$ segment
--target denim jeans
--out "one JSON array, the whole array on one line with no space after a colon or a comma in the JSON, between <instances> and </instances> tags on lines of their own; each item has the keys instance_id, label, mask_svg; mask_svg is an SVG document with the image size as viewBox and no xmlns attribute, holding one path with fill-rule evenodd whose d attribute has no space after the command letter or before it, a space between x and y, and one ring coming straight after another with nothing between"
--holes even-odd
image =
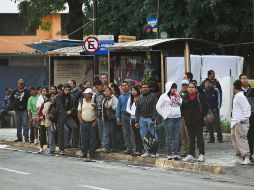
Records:
<instances>
[{"instance_id":1,"label":"denim jeans","mask_svg":"<svg viewBox=\"0 0 254 190\"><path fill-rule=\"evenodd\" d=\"M116 128L114 120L104 120L103 123L103 137L102 148L104 148L108 150L113 149L117 148L116 147Z\"/></svg>"},{"instance_id":2,"label":"denim jeans","mask_svg":"<svg viewBox=\"0 0 254 190\"><path fill-rule=\"evenodd\" d=\"M52 130L51 127L46 127L48 139L48 143L49 149L50 152L54 152L55 150L56 145L55 144L55 134Z\"/></svg>"},{"instance_id":3,"label":"denim jeans","mask_svg":"<svg viewBox=\"0 0 254 190\"><path fill-rule=\"evenodd\" d=\"M103 142L103 122L101 118L97 118L96 121L97 119L97 123L98 131L101 145Z\"/></svg>"},{"instance_id":4,"label":"denim jeans","mask_svg":"<svg viewBox=\"0 0 254 190\"><path fill-rule=\"evenodd\" d=\"M27 110L23 110L25 111L15 111L15 123L17 131L17 138L20 140L22 140L22 126L23 128L23 135L26 141L27 140L28 142L29 138L29 134L28 136L29 131L28 120L28 114Z\"/></svg>"},{"instance_id":5,"label":"denim jeans","mask_svg":"<svg viewBox=\"0 0 254 190\"><path fill-rule=\"evenodd\" d=\"M96 149L96 127L93 127L92 124L94 122L85 122L80 124L80 128L81 150L86 152L87 151L89 150L90 153L94 153Z\"/></svg>"},{"instance_id":6,"label":"denim jeans","mask_svg":"<svg viewBox=\"0 0 254 190\"><path fill-rule=\"evenodd\" d=\"M179 140L181 124L181 118L166 118L168 119L164 120L164 124L166 135L166 145L167 153L168 155L172 155L172 153L177 154L179 154Z\"/></svg>"},{"instance_id":7,"label":"denim jeans","mask_svg":"<svg viewBox=\"0 0 254 190\"><path fill-rule=\"evenodd\" d=\"M140 129L140 133L142 141L143 141L144 138L148 130L149 130L150 133L155 136L156 140L157 139L157 135L155 131L154 125L154 121L152 121L152 118L148 118L140 117L139 123ZM147 153L147 150L146 151Z\"/></svg>"},{"instance_id":8,"label":"denim jeans","mask_svg":"<svg viewBox=\"0 0 254 190\"><path fill-rule=\"evenodd\" d=\"M135 140L134 133L131 125L130 124L130 116L123 114L121 116L121 121L123 132L125 144L126 149L132 151L134 150Z\"/></svg>"}]
</instances>

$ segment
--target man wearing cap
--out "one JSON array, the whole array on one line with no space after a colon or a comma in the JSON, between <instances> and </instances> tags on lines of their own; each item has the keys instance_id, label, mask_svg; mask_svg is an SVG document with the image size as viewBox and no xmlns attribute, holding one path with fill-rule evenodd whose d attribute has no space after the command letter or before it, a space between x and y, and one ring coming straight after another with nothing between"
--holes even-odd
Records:
<instances>
[{"instance_id":1,"label":"man wearing cap","mask_svg":"<svg viewBox=\"0 0 254 190\"><path fill-rule=\"evenodd\" d=\"M96 144L96 106L94 102L93 96L93 92L91 88L88 88L83 92L84 98L79 104L78 107L78 116L80 124L81 150L82 152L81 157L82 157L86 158L89 151L90 158L95 156Z\"/></svg>"},{"instance_id":2,"label":"man wearing cap","mask_svg":"<svg viewBox=\"0 0 254 190\"><path fill-rule=\"evenodd\" d=\"M15 142L22 142L22 125L23 127L23 135L25 139L26 142L29 142L29 138L28 131L29 133L28 118L27 105L30 94L28 90L25 87L25 83L23 79L19 79L17 89L14 90L11 95L10 99L11 105L15 112L15 124L17 131L17 140L16 138Z\"/></svg>"}]
</instances>

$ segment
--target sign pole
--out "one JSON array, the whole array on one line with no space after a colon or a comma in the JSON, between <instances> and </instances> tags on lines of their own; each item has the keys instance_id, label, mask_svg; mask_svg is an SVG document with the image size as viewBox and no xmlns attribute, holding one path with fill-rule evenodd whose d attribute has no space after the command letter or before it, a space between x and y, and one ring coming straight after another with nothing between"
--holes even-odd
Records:
<instances>
[{"instance_id":1,"label":"sign pole","mask_svg":"<svg viewBox=\"0 0 254 190\"><path fill-rule=\"evenodd\" d=\"M93 0L93 35L98 35L97 20L97 0ZM93 58L94 68L94 81L99 79L99 73L98 60L98 56L96 55L95 54Z\"/></svg>"}]
</instances>

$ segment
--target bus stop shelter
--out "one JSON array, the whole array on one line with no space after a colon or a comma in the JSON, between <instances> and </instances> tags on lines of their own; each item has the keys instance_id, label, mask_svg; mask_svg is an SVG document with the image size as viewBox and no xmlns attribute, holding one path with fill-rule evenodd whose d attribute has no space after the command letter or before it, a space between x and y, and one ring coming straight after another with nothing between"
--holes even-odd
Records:
<instances>
[{"instance_id":1,"label":"bus stop shelter","mask_svg":"<svg viewBox=\"0 0 254 190\"><path fill-rule=\"evenodd\" d=\"M111 62L110 64L111 56L111 54L114 53L120 54L124 52L158 52L160 55L160 64L161 88L163 92L164 90L165 78L165 69L166 71L165 64L166 52L171 50L174 49L180 50L184 53L185 61L185 72L191 72L191 70L190 53L192 49L205 49L214 48L212 49L218 48L220 44L205 40L201 39L189 38L172 38L168 39L149 39L129 42L121 43L116 44L107 48L109 50L108 53L108 73L110 77Z\"/></svg>"}]
</instances>

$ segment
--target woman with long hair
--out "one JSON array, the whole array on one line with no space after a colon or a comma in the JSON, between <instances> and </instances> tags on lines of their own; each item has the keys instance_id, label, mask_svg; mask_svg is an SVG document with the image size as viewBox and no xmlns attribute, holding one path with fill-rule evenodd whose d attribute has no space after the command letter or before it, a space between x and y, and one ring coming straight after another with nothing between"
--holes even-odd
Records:
<instances>
[{"instance_id":1,"label":"woman with long hair","mask_svg":"<svg viewBox=\"0 0 254 190\"><path fill-rule=\"evenodd\" d=\"M110 87L114 96L118 98L119 98L119 97L121 93L119 87L114 83L110 83Z\"/></svg>"},{"instance_id":2,"label":"woman with long hair","mask_svg":"<svg viewBox=\"0 0 254 190\"><path fill-rule=\"evenodd\" d=\"M187 156L183 160L183 161L190 162L194 160L195 158L195 142L197 137L197 143L199 150L199 156L197 160L200 162L204 162L205 160L204 153L205 155L203 133L204 119L206 115L208 112L208 105L205 98L203 94L199 93L198 90L197 86L195 82L190 82L188 86L188 94L189 94L184 100L183 98L182 109L185 123L187 128L189 140L189 152Z\"/></svg>"},{"instance_id":3,"label":"woman with long hair","mask_svg":"<svg viewBox=\"0 0 254 190\"><path fill-rule=\"evenodd\" d=\"M136 101L138 97L140 94L140 90L138 86L133 86L131 89L131 97L128 99L127 104L126 111L131 115L130 124L131 124L135 139L135 150L134 155L139 156L142 154L142 147L143 149L142 141L140 133L140 129L135 127L135 119L136 105Z\"/></svg>"}]
</instances>

